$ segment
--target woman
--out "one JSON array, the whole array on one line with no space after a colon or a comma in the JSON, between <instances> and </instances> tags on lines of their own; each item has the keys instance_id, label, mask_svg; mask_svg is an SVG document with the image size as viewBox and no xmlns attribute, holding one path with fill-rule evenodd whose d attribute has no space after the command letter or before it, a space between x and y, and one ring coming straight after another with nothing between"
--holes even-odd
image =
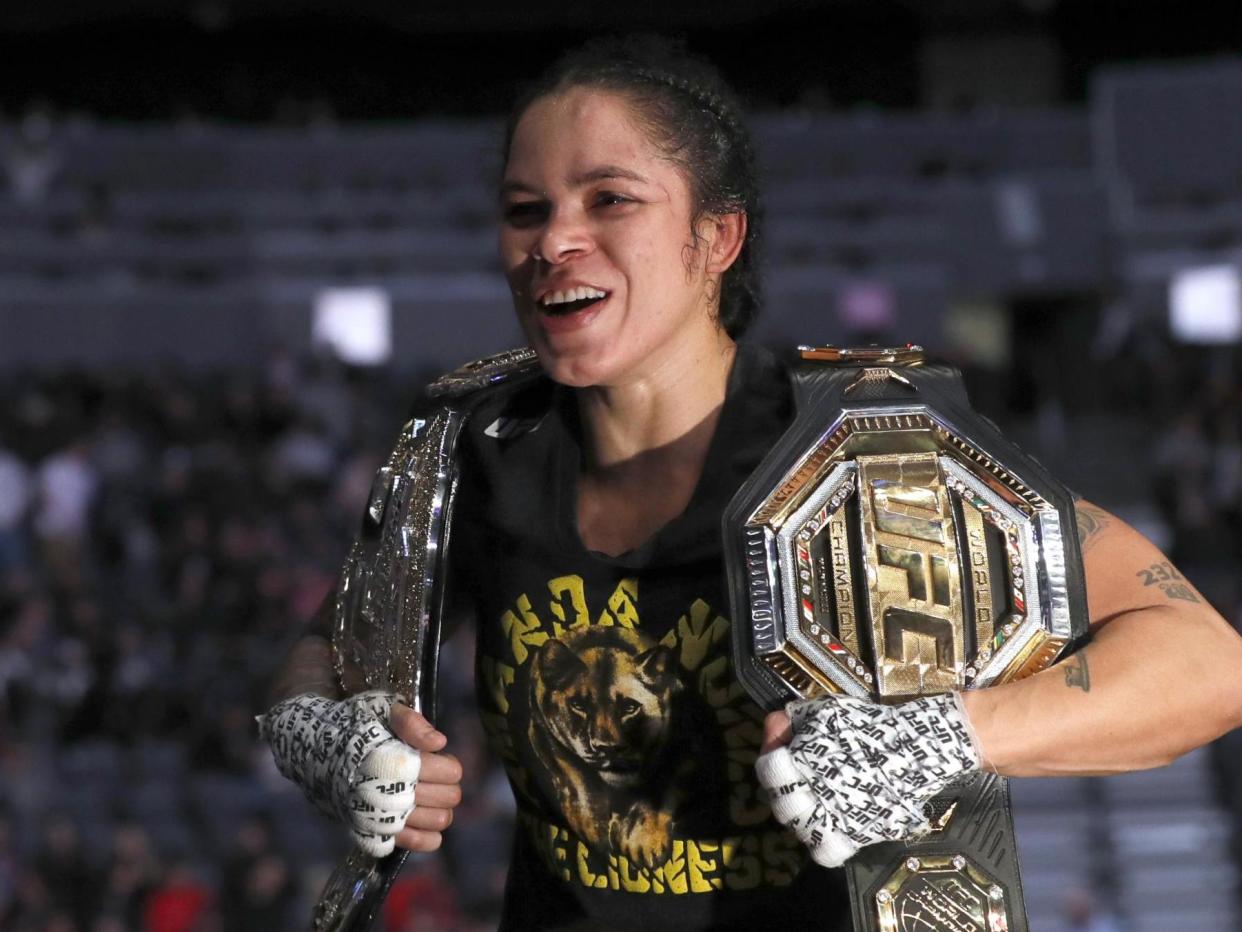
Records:
<instances>
[{"instance_id":1,"label":"woman","mask_svg":"<svg viewBox=\"0 0 1242 932\"><path fill-rule=\"evenodd\" d=\"M849 928L840 876L809 863L835 864L864 843L901 836L918 826L854 819L848 802L818 780L782 714L767 717L762 789L753 768L766 727L729 668L727 598L720 563L720 511L793 417L786 373L769 356L736 342L756 311L755 256L759 230L753 152L735 106L712 71L662 46L595 43L560 62L516 108L506 136L500 250L518 317L548 379L495 393L469 423L462 443L462 477L453 546L454 590L478 620L477 686L491 744L506 764L520 806L504 928ZM943 753L956 772L984 766L1008 775L1110 773L1168 761L1242 722L1242 642L1188 585L1172 597L1142 584L1143 572L1164 558L1138 534L1094 506L1080 504L1079 516L1095 642L1070 660L1020 683L913 706L902 715L932 716L949 725ZM323 636L300 641L264 731L286 737L310 721L351 749L341 757L296 753L297 740L273 742L280 765L379 853L394 842L414 850L434 850L459 798L460 767L444 752L445 739L415 713L376 696L338 702ZM798 709L792 732L828 735L848 747L854 722L868 708L828 700ZM901 714L891 726L894 754L903 741ZM772 821L767 796L794 835Z\"/></svg>"}]
</instances>

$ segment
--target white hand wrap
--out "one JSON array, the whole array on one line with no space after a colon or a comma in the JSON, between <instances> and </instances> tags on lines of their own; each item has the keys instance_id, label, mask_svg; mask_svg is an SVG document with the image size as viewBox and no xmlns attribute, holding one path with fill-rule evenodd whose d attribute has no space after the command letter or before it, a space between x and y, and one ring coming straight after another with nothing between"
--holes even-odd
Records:
<instances>
[{"instance_id":1,"label":"white hand wrap","mask_svg":"<svg viewBox=\"0 0 1242 932\"><path fill-rule=\"evenodd\" d=\"M768 791L774 815L807 845L815 861L827 867L839 867L860 848L871 843L915 837L931 829L922 806L959 775L981 768L981 762L967 718L955 694L943 694L891 707L842 695L789 704L786 709L792 723L793 737L789 745L761 755L755 764L759 780Z\"/></svg>"},{"instance_id":2,"label":"white hand wrap","mask_svg":"<svg viewBox=\"0 0 1242 932\"><path fill-rule=\"evenodd\" d=\"M270 746L280 772L299 786L319 810L345 823L361 849L379 858L393 851L395 834L403 828L415 802L415 790L421 762L419 753L394 736L388 726L391 707L398 697L390 693L366 692L340 702L306 693L278 703L260 721L260 732Z\"/></svg>"}]
</instances>

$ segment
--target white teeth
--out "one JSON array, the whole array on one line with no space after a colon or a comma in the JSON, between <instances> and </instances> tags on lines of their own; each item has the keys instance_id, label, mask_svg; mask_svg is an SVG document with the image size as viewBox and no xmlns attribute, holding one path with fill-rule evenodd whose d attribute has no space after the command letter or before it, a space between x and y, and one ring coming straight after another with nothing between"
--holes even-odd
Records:
<instances>
[{"instance_id":1,"label":"white teeth","mask_svg":"<svg viewBox=\"0 0 1242 932\"><path fill-rule=\"evenodd\" d=\"M605 298L607 293L598 289L588 286L579 286L565 291L558 291L545 295L540 302L544 307L588 299Z\"/></svg>"}]
</instances>

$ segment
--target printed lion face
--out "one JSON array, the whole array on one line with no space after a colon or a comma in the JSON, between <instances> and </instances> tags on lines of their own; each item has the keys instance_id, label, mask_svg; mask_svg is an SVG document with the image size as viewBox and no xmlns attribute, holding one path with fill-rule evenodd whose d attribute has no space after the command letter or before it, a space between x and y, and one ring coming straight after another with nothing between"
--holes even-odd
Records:
<instances>
[{"instance_id":1,"label":"printed lion face","mask_svg":"<svg viewBox=\"0 0 1242 932\"><path fill-rule=\"evenodd\" d=\"M532 672L533 715L538 716L564 753L572 755L610 786L621 788L634 786L641 780L644 768L667 737L671 715L670 702L680 685L675 674L674 653L664 645L643 650L636 637L623 629L591 628L566 633L563 639L550 639L539 648Z\"/></svg>"}]
</instances>

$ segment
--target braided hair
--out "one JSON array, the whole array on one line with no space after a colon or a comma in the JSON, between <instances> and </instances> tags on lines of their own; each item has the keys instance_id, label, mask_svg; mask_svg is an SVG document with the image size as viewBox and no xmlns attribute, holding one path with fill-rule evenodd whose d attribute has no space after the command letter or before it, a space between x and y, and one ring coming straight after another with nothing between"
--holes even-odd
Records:
<instances>
[{"instance_id":1,"label":"braided hair","mask_svg":"<svg viewBox=\"0 0 1242 932\"><path fill-rule=\"evenodd\" d=\"M523 114L536 100L582 86L620 93L634 105L635 114L656 147L682 171L690 189L692 233L697 238L697 222L706 214L746 213L746 235L738 257L722 277L718 323L735 339L750 327L760 307L758 257L762 220L754 145L738 102L714 66L687 53L680 44L656 36L595 39L563 56L517 100L505 128L503 159L507 162L514 131Z\"/></svg>"}]
</instances>

